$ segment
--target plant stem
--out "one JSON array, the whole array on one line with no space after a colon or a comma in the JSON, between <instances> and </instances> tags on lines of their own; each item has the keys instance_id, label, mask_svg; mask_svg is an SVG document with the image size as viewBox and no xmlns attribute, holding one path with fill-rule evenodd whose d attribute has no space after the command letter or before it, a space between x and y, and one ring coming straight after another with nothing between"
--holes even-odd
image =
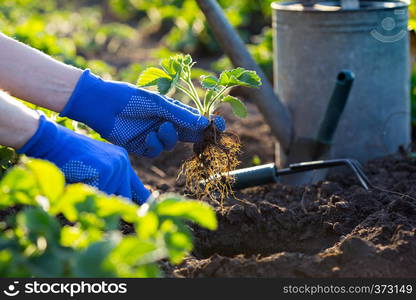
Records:
<instances>
[{"instance_id":1,"label":"plant stem","mask_svg":"<svg viewBox=\"0 0 416 300\"><path fill-rule=\"evenodd\" d=\"M176 84L176 88L177 88L184 93L190 97L193 101L197 107L198 111L203 115L204 113L204 109L201 105L198 98L196 100L194 97L186 88L181 86L182 85Z\"/></svg>"},{"instance_id":2,"label":"plant stem","mask_svg":"<svg viewBox=\"0 0 416 300\"><path fill-rule=\"evenodd\" d=\"M213 99L212 98L207 108L206 109L208 114L210 114L210 110L212 106L213 107L216 101L225 93L228 88L229 87L223 87Z\"/></svg>"},{"instance_id":3,"label":"plant stem","mask_svg":"<svg viewBox=\"0 0 416 300\"><path fill-rule=\"evenodd\" d=\"M188 74L187 79L187 81L186 81L192 92L196 99L198 99L199 104L200 102L201 107L203 107L203 103L202 105L198 95L197 91L191 79L190 74Z\"/></svg>"}]
</instances>

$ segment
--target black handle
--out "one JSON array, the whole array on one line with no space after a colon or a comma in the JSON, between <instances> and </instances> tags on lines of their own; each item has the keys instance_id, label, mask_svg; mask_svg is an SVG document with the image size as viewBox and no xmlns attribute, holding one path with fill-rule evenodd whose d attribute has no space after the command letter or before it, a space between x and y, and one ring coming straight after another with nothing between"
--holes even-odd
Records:
<instances>
[{"instance_id":1,"label":"black handle","mask_svg":"<svg viewBox=\"0 0 416 300\"><path fill-rule=\"evenodd\" d=\"M262 185L270 183L274 183L277 182L277 169L275 164L271 163L272 164L268 164L249 168L241 169L230 172L230 175L234 176L235 182L234 180L233 188L237 190L240 189L245 188Z\"/></svg>"}]
</instances>

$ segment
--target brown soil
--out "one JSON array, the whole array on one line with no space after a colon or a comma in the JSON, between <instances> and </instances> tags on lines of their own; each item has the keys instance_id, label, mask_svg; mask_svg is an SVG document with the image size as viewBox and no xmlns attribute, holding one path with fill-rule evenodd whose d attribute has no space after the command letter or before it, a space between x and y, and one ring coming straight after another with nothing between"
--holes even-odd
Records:
<instances>
[{"instance_id":1,"label":"brown soil","mask_svg":"<svg viewBox=\"0 0 416 300\"><path fill-rule=\"evenodd\" d=\"M416 199L388 194L374 190L366 191L352 182L352 177L344 181L339 178L332 179L306 188L292 188L278 184L245 190L239 197L248 203L229 201L225 211L218 213L220 227L215 233L195 228L196 246L194 257L187 260L184 264L173 271L173 276L198 277L408 277L416 275ZM373 183L383 181L386 188L416 196L415 179L416 163L401 157L392 157L371 162L366 168Z\"/></svg>"},{"instance_id":2,"label":"brown soil","mask_svg":"<svg viewBox=\"0 0 416 300\"><path fill-rule=\"evenodd\" d=\"M212 232L194 226L195 249L182 265L173 267L164 264L166 275L176 277L405 277L416 276L416 162L400 154L372 161L365 166L365 171L373 185L408 195L403 196L382 192L376 189L367 191L360 187L354 177L338 175L318 184L297 188L276 184L248 189L236 193L239 200L227 199L223 209L208 199L218 212L219 230ZM254 106L250 104L251 118L237 122L231 117L230 128L241 136L243 150L242 165L250 167L253 155L258 155L264 164L273 161L273 140ZM154 161L146 160L138 161L139 174L145 183L164 191L183 192L183 182L174 182L181 162L193 153L189 146L180 145L175 151L164 155ZM228 109L224 113L230 121Z\"/></svg>"}]
</instances>

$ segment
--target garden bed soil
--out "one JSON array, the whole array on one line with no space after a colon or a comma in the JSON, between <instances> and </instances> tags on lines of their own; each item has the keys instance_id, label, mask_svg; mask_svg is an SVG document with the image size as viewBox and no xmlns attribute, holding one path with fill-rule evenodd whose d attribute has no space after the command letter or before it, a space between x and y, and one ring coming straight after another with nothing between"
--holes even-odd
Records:
<instances>
[{"instance_id":1,"label":"garden bed soil","mask_svg":"<svg viewBox=\"0 0 416 300\"><path fill-rule=\"evenodd\" d=\"M352 175L334 175L325 181L304 187L293 187L277 184L247 189L235 193L238 199L226 199L223 208L215 201L204 199L214 206L217 212L219 227L216 231L204 230L196 226L192 226L195 238L195 250L180 266L164 265L166 275L173 277L416 277L416 162L402 153L368 162L364 169L374 186L400 193L387 193L376 189L364 190ZM251 114L247 120L235 120L227 110L223 112L227 117L230 129L240 135L243 144L242 167L251 166L255 154L265 163L273 161L274 141L255 107L249 103ZM182 161L191 155L191 146L179 145L174 152L166 153L154 161L141 159L137 162L139 174L145 183L164 192L168 191L183 192L183 181L175 181L178 169Z\"/></svg>"}]
</instances>

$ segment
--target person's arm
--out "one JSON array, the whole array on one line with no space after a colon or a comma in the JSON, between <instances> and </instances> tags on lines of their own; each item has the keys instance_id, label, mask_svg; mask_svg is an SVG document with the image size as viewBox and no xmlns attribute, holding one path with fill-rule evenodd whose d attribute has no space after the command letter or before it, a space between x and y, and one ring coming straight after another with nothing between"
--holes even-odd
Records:
<instances>
[{"instance_id":1,"label":"person's arm","mask_svg":"<svg viewBox=\"0 0 416 300\"><path fill-rule=\"evenodd\" d=\"M83 71L76 68L62 63L35 49L21 43L0 33L0 88L14 96L40 106L57 112L61 112L71 95Z\"/></svg>"},{"instance_id":2,"label":"person's arm","mask_svg":"<svg viewBox=\"0 0 416 300\"><path fill-rule=\"evenodd\" d=\"M39 116L35 111L31 110L19 102L16 101L5 93L0 91L0 145L7 146L16 149L20 149L35 133L38 127L39 121Z\"/></svg>"},{"instance_id":3,"label":"person's arm","mask_svg":"<svg viewBox=\"0 0 416 300\"><path fill-rule=\"evenodd\" d=\"M64 173L67 183L76 183L81 182L95 187L109 194L119 195L130 199L139 204L144 203L150 195L150 191L146 189L135 173L130 163L127 152L121 147L98 141L76 133L51 121L20 103L5 93L0 91L0 145L6 146L16 149L19 154L24 154L30 157L47 160L55 164Z\"/></svg>"},{"instance_id":4,"label":"person's arm","mask_svg":"<svg viewBox=\"0 0 416 300\"><path fill-rule=\"evenodd\" d=\"M104 138L112 143L123 147L130 152L147 157L155 157L165 150L171 150L178 141L195 143L203 141L204 131L209 125L210 121L193 108L159 94L142 89L128 83L104 80L94 74L89 70L82 71L76 68L63 64L36 50L14 40L0 33L0 88L17 97L42 107L58 112L62 116L85 123L96 131ZM219 130L225 130L225 121L219 117L215 117L215 123Z\"/></svg>"}]
</instances>

